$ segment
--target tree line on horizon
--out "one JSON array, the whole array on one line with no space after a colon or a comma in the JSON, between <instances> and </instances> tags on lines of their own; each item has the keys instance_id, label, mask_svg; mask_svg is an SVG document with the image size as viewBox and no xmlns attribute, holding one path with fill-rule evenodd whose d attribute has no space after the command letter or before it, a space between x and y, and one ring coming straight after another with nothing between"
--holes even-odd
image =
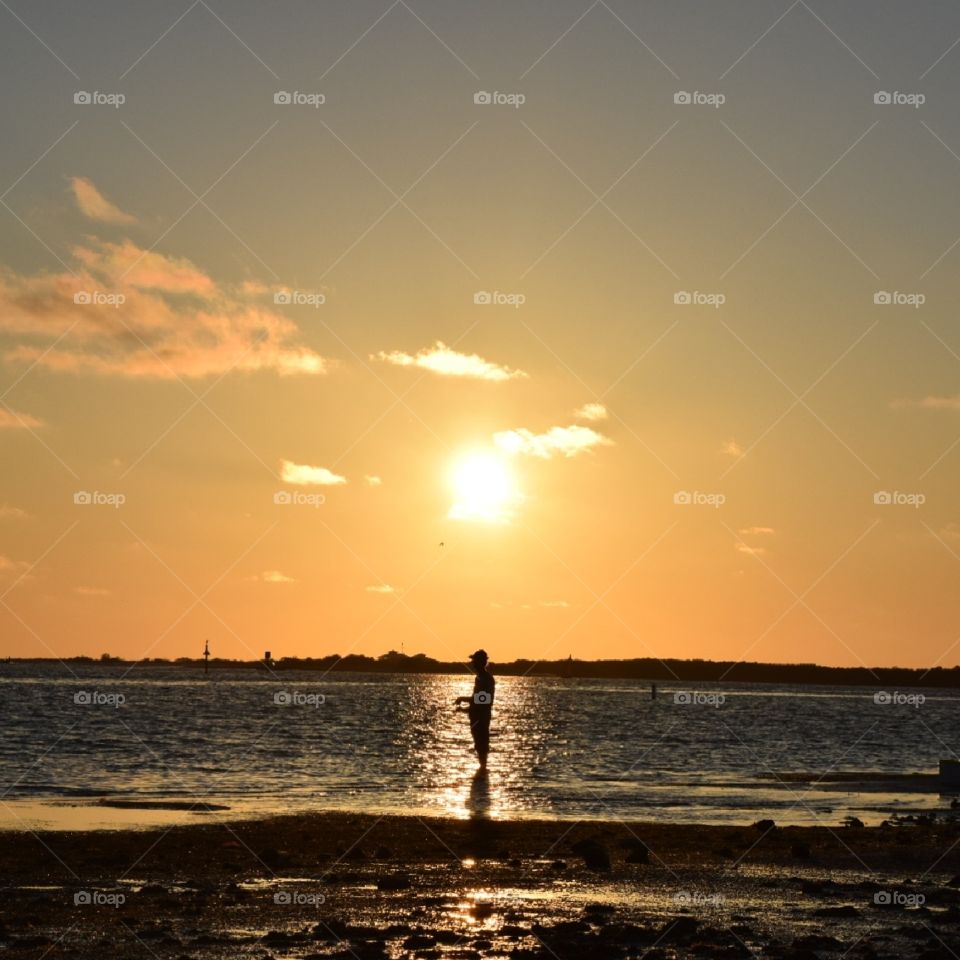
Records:
<instances>
[{"instance_id":1,"label":"tree line on horizon","mask_svg":"<svg viewBox=\"0 0 960 960\"><path fill-rule=\"evenodd\" d=\"M805 663L773 663L644 657L631 659L581 660L569 657L561 660L541 660L519 659L505 663L493 662L493 672L506 676L527 676L593 679L632 679L658 683L739 682L829 685L960 687L960 666L924 668L882 667L839 667ZM467 669L466 662L439 661L422 653L410 655L392 650L377 657L358 654L332 654L321 657L284 657L267 660L239 660L210 657L209 666L213 668L256 669L278 671L291 669L345 672L463 674ZM203 667L203 657L158 658L130 661L104 653L99 659L86 656L62 658L63 662L137 664L144 666L170 666ZM7 658L19 662L45 662L55 658Z\"/></svg>"}]
</instances>

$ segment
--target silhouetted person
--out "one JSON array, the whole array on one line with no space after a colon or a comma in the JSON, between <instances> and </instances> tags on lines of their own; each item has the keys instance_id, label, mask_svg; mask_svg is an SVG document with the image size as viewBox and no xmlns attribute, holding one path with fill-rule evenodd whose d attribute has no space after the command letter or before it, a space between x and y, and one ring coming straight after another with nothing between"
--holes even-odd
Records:
<instances>
[{"instance_id":1,"label":"silhouetted person","mask_svg":"<svg viewBox=\"0 0 960 960\"><path fill-rule=\"evenodd\" d=\"M474 744L480 764L481 772L486 769L490 735L489 731L495 694L495 679L487 669L488 659L487 653L481 649L471 655L470 664L476 675L472 696L460 696L455 700L456 705L468 704L467 712Z\"/></svg>"}]
</instances>

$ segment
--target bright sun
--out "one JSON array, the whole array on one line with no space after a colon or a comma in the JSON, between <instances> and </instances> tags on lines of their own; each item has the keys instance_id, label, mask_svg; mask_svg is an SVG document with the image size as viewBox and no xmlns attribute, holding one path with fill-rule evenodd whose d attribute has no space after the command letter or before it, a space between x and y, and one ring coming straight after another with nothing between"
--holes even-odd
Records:
<instances>
[{"instance_id":1,"label":"bright sun","mask_svg":"<svg viewBox=\"0 0 960 960\"><path fill-rule=\"evenodd\" d=\"M511 471L507 463L497 454L489 452L473 452L462 457L454 463L451 473L451 481L454 497L448 516L455 519L494 522L505 522L509 519L511 508L518 496Z\"/></svg>"}]
</instances>

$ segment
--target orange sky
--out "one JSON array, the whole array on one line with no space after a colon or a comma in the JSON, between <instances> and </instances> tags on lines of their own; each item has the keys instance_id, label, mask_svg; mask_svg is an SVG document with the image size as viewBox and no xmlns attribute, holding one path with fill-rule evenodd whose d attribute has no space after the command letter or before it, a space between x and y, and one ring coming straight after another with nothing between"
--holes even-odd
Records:
<instances>
[{"instance_id":1,"label":"orange sky","mask_svg":"<svg viewBox=\"0 0 960 960\"><path fill-rule=\"evenodd\" d=\"M240 2L225 24L197 9L170 31L170 11L118 4L108 24L24 9L0 43L21 92L0 95L11 147L0 161L0 446L0 655L198 656L207 637L216 656L378 654L392 648L458 660L482 643L494 659L651 656L916 666L956 664L960 522L957 500L960 341L955 322L960 125L952 108L960 55L943 55L960 15L933 6L907 31L897 4L856 4L815 17L801 5L779 21L765 3L746 3L737 22L686 3L655 4L646 12L562 4L470 11L435 5L384 10L368 3L275 11Z\"/></svg>"}]
</instances>

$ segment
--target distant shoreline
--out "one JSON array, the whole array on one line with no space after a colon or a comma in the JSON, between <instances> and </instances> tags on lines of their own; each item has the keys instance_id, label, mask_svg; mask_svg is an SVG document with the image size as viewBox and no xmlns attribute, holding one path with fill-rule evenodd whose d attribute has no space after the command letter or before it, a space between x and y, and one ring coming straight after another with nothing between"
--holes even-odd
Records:
<instances>
[{"instance_id":1,"label":"distant shoreline","mask_svg":"<svg viewBox=\"0 0 960 960\"><path fill-rule=\"evenodd\" d=\"M901 687L960 688L960 668L834 667L811 664L794 664L643 658L623 660L580 660L569 658L553 661L517 660L494 664L494 673L504 676L527 676L578 679L619 679L671 685L702 682L755 683L796 685L859 686L891 691ZM283 657L269 660L229 660L210 657L209 669L250 669L279 673L290 670L387 674L464 674L467 670L467 663L438 661L421 654L409 656L392 651L377 658L351 654L343 657L332 655L320 658ZM126 660L105 654L101 657L41 658L6 658L0 665L14 663L106 665L142 668L163 667L204 668L204 658Z\"/></svg>"}]
</instances>

